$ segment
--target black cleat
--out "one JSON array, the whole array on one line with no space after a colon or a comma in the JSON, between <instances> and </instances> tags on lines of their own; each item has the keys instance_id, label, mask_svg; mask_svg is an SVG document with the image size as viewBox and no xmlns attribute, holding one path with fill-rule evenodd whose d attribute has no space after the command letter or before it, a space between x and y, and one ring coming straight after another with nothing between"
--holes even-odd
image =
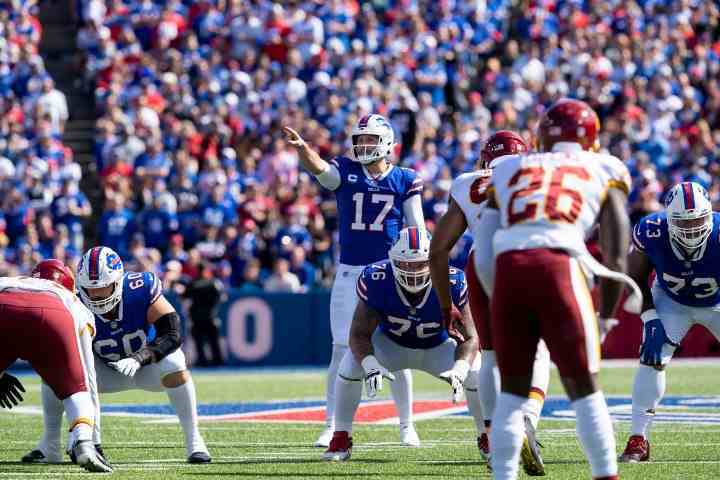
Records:
<instances>
[{"instance_id":1,"label":"black cleat","mask_svg":"<svg viewBox=\"0 0 720 480\"><path fill-rule=\"evenodd\" d=\"M209 453L202 451L193 452L188 458L187 462L191 464L204 464L212 462Z\"/></svg>"},{"instance_id":2,"label":"black cleat","mask_svg":"<svg viewBox=\"0 0 720 480\"><path fill-rule=\"evenodd\" d=\"M43 452L37 449L34 449L25 455L21 458L21 462L26 463L48 463L47 459Z\"/></svg>"}]
</instances>

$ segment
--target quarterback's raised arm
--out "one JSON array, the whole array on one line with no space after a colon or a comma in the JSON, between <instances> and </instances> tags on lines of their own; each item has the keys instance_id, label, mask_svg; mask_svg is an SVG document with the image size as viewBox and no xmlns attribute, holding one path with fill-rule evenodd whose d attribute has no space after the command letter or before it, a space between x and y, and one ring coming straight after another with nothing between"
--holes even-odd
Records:
<instances>
[{"instance_id":1,"label":"quarterback's raised arm","mask_svg":"<svg viewBox=\"0 0 720 480\"><path fill-rule=\"evenodd\" d=\"M283 126L283 132L285 133L288 143L294 147L298 153L301 165L317 178L320 184L324 187L330 190L336 190L340 185L341 181L338 169L326 161L322 159L318 153L311 148L298 132L287 126Z\"/></svg>"},{"instance_id":2,"label":"quarterback's raised arm","mask_svg":"<svg viewBox=\"0 0 720 480\"><path fill-rule=\"evenodd\" d=\"M432 284L436 292L443 313L451 308L450 282L448 273L449 259L450 252L467 227L467 222L462 211L451 196L447 211L438 222L431 240L429 253Z\"/></svg>"},{"instance_id":3,"label":"quarterback's raised arm","mask_svg":"<svg viewBox=\"0 0 720 480\"><path fill-rule=\"evenodd\" d=\"M349 346L357 361L361 363L367 356L375 354L372 344L372 335L380 321L380 314L361 299L359 298L355 311L350 330L349 339Z\"/></svg>"},{"instance_id":4,"label":"quarterback's raised arm","mask_svg":"<svg viewBox=\"0 0 720 480\"><path fill-rule=\"evenodd\" d=\"M600 226L599 242L603 257L603 263L611 270L623 273L627 272L627 252L630 241L630 226L625 206L627 201L627 194L622 190L615 188L610 188L600 214L599 222ZM604 318L613 318L616 307L624 288L624 284L617 281L602 278L600 284L600 300L599 317Z\"/></svg>"}]
</instances>

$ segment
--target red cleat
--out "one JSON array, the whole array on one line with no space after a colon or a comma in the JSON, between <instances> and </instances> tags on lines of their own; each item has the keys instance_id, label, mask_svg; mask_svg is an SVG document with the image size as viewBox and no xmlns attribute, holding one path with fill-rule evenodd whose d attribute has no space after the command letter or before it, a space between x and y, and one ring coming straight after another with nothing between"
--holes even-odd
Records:
<instances>
[{"instance_id":1,"label":"red cleat","mask_svg":"<svg viewBox=\"0 0 720 480\"><path fill-rule=\"evenodd\" d=\"M327 450L324 453L322 458L327 461L345 461L349 459L351 455L352 445L352 439L347 431L335 431L332 439Z\"/></svg>"},{"instance_id":2,"label":"red cleat","mask_svg":"<svg viewBox=\"0 0 720 480\"><path fill-rule=\"evenodd\" d=\"M619 461L625 463L632 463L645 462L649 461L650 455L650 444L642 435L632 435L629 439L623 454L619 457Z\"/></svg>"}]
</instances>

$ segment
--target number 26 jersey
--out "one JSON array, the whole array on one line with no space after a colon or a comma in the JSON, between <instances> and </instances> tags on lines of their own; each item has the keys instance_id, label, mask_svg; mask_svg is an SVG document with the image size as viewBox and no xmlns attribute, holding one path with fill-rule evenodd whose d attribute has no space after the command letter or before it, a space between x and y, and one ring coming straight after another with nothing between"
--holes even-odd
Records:
<instances>
[{"instance_id":1,"label":"number 26 jersey","mask_svg":"<svg viewBox=\"0 0 720 480\"><path fill-rule=\"evenodd\" d=\"M671 243L667 225L667 217L663 211L646 216L634 226L632 238L634 248L646 254L655 268L657 282L670 298L683 305L698 307L708 307L717 305L720 301L720 213L713 213L713 229L707 241L692 261L685 258L680 250Z\"/></svg>"},{"instance_id":2,"label":"number 26 jersey","mask_svg":"<svg viewBox=\"0 0 720 480\"><path fill-rule=\"evenodd\" d=\"M493 170L492 182L488 190L488 197L493 196L500 212L501 227L495 235L493 245L496 256L505 251L541 248L554 248L581 253L585 251L585 240L595 224L609 188L617 188L628 194L630 187L630 177L627 168L620 160L613 156L583 150L576 144L560 144L551 152L516 155L501 157Z\"/></svg>"}]
</instances>

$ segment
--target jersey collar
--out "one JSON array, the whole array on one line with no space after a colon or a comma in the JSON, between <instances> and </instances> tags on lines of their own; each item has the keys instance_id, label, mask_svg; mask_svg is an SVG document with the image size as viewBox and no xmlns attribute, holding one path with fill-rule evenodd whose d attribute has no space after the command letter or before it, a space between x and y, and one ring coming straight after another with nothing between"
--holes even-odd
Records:
<instances>
[{"instance_id":1,"label":"jersey collar","mask_svg":"<svg viewBox=\"0 0 720 480\"><path fill-rule=\"evenodd\" d=\"M432 289L432 285L428 285L426 289L425 293L420 303L416 305L412 305L407 299L402 289L395 280L394 284L399 297L402 303L407 307L413 309L421 309L426 303L430 295Z\"/></svg>"},{"instance_id":2,"label":"jersey collar","mask_svg":"<svg viewBox=\"0 0 720 480\"><path fill-rule=\"evenodd\" d=\"M376 182L380 181L386 178L393 169L395 165L393 165L388 162L388 167L385 172L384 172L379 176L373 176L367 169L365 165L362 165L362 170L366 177L367 178Z\"/></svg>"}]
</instances>

